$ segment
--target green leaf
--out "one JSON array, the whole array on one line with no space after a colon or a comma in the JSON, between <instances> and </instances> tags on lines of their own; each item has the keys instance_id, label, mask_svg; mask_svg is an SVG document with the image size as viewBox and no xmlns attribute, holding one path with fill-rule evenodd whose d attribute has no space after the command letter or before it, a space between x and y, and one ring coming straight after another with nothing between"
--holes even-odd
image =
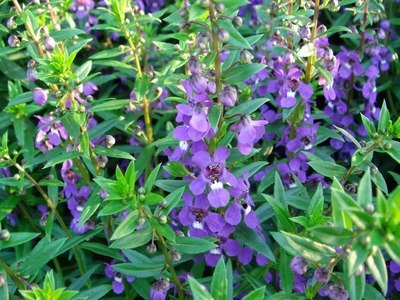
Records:
<instances>
[{"instance_id":1,"label":"green leaf","mask_svg":"<svg viewBox=\"0 0 400 300\"><path fill-rule=\"evenodd\" d=\"M159 276L161 271L165 266L165 262L154 262L150 264L146 263L141 264L137 263L127 263L117 264L113 265L113 269L114 269L122 274L127 276L140 278L155 277Z\"/></svg>"},{"instance_id":2,"label":"green leaf","mask_svg":"<svg viewBox=\"0 0 400 300\"><path fill-rule=\"evenodd\" d=\"M223 300L227 299L228 286L227 285L227 273L223 257L221 257L218 262L213 273L213 276L211 284L211 295L213 299L218 300Z\"/></svg>"},{"instance_id":3,"label":"green leaf","mask_svg":"<svg viewBox=\"0 0 400 300\"><path fill-rule=\"evenodd\" d=\"M106 101L95 101L90 109L93 112L97 112L115 110L120 110L121 108L125 108L132 100L119 99L113 100L109 99Z\"/></svg>"},{"instance_id":4,"label":"green leaf","mask_svg":"<svg viewBox=\"0 0 400 300\"><path fill-rule=\"evenodd\" d=\"M228 117L237 114L241 114L239 115L245 114L249 115L251 114L264 104L270 100L267 98L258 98L256 99L247 101L238 105L238 106L233 107L224 114Z\"/></svg>"},{"instance_id":5,"label":"green leaf","mask_svg":"<svg viewBox=\"0 0 400 300\"><path fill-rule=\"evenodd\" d=\"M74 300L75 299L77 300L78 296L81 300L81 298L85 299L87 296L87 299L94 300L103 299L104 296L112 290L112 285L108 284L103 284L81 292L75 296Z\"/></svg>"},{"instance_id":6,"label":"green leaf","mask_svg":"<svg viewBox=\"0 0 400 300\"><path fill-rule=\"evenodd\" d=\"M303 257L307 260L318 262L328 262L332 257L336 253L334 248L325 245L320 243L318 243L309 239L285 232L280 232L285 238L288 243L297 253L299 255Z\"/></svg>"},{"instance_id":7,"label":"green leaf","mask_svg":"<svg viewBox=\"0 0 400 300\"><path fill-rule=\"evenodd\" d=\"M364 126L367 132L370 139L373 139L372 135L377 132L376 131L374 124L366 117L361 113L361 118Z\"/></svg>"},{"instance_id":8,"label":"green leaf","mask_svg":"<svg viewBox=\"0 0 400 300\"><path fill-rule=\"evenodd\" d=\"M70 160L74 158L78 157L82 155L82 153L75 151L71 151L69 152L65 152L53 158L49 161L46 164L43 168L48 168L58 164L62 163L67 160Z\"/></svg>"},{"instance_id":9,"label":"green leaf","mask_svg":"<svg viewBox=\"0 0 400 300\"><path fill-rule=\"evenodd\" d=\"M102 264L98 263L99 264L94 265L78 278L71 283L68 287L69 290L78 290L82 289L82 288L85 283ZM75 292L78 293L78 291ZM58 300L60 298L56 299Z\"/></svg>"},{"instance_id":10,"label":"green leaf","mask_svg":"<svg viewBox=\"0 0 400 300\"><path fill-rule=\"evenodd\" d=\"M30 102L33 100L32 97L32 92L27 92L22 94L21 94L17 96L10 101L7 106L12 106L25 103Z\"/></svg>"},{"instance_id":11,"label":"green leaf","mask_svg":"<svg viewBox=\"0 0 400 300\"><path fill-rule=\"evenodd\" d=\"M352 33L352 31L348 28L344 26L333 26L326 30L326 31L319 34L318 37L330 36L331 35L339 32L343 32L343 31L348 33ZM341 6L342 6L340 2L339 4Z\"/></svg>"},{"instance_id":12,"label":"green leaf","mask_svg":"<svg viewBox=\"0 0 400 300\"><path fill-rule=\"evenodd\" d=\"M256 251L262 254L266 257L272 261L275 261L275 257L270 248L253 229L251 229L244 224L243 225L243 222L237 226L236 229L235 234L236 238L244 244L247 245Z\"/></svg>"},{"instance_id":13,"label":"green leaf","mask_svg":"<svg viewBox=\"0 0 400 300\"><path fill-rule=\"evenodd\" d=\"M42 239L29 254L24 261L20 267L20 271L22 276L32 275L40 269L49 262L52 258L56 257L59 250L63 245L66 242L67 238L64 238L49 242L49 239Z\"/></svg>"},{"instance_id":14,"label":"green leaf","mask_svg":"<svg viewBox=\"0 0 400 300\"><path fill-rule=\"evenodd\" d=\"M370 249L369 248L364 246L359 243L360 239L358 237L356 241L357 242L353 245L352 249L349 254L346 262L344 262L348 264L347 273L348 271L347 276L350 276L356 272L361 264L363 264L367 258L370 251Z\"/></svg>"},{"instance_id":15,"label":"green leaf","mask_svg":"<svg viewBox=\"0 0 400 300\"><path fill-rule=\"evenodd\" d=\"M2 199L0 205L0 221L2 221L8 214L12 212L14 208L15 208L21 199L20 197L13 196L9 196L5 199ZM1 250L1 246L0 248Z\"/></svg>"},{"instance_id":16,"label":"green leaf","mask_svg":"<svg viewBox=\"0 0 400 300\"><path fill-rule=\"evenodd\" d=\"M362 299L367 300L385 300L386 298L382 296L382 294L378 291L371 285L370 284L366 284L365 287L364 298Z\"/></svg>"},{"instance_id":17,"label":"green leaf","mask_svg":"<svg viewBox=\"0 0 400 300\"><path fill-rule=\"evenodd\" d=\"M165 191L169 192L173 193L172 192L176 191L176 189L188 186L189 184L189 182L181 180L172 180L166 179L168 180L159 180L155 181L155 185Z\"/></svg>"},{"instance_id":18,"label":"green leaf","mask_svg":"<svg viewBox=\"0 0 400 300\"><path fill-rule=\"evenodd\" d=\"M80 244L80 248L90 251L97 254L107 256L111 258L115 259L119 261L123 261L124 259L117 249L111 249L106 245L100 243L92 242L84 242Z\"/></svg>"},{"instance_id":19,"label":"green leaf","mask_svg":"<svg viewBox=\"0 0 400 300\"><path fill-rule=\"evenodd\" d=\"M310 233L310 237L315 240L322 243L332 246L336 246L349 245L352 239L355 234L350 230L342 227L326 226L315 226L317 227L307 228Z\"/></svg>"},{"instance_id":20,"label":"green leaf","mask_svg":"<svg viewBox=\"0 0 400 300\"><path fill-rule=\"evenodd\" d=\"M3 283L0 287L0 299L9 300L9 291L7 281L7 274L2 264L0 264L0 276L1 276L5 279Z\"/></svg>"},{"instance_id":21,"label":"green leaf","mask_svg":"<svg viewBox=\"0 0 400 300\"><path fill-rule=\"evenodd\" d=\"M260 299L264 299L265 291L266 287L264 286L262 286L251 292L241 299L246 300L251 300Z\"/></svg>"},{"instance_id":22,"label":"green leaf","mask_svg":"<svg viewBox=\"0 0 400 300\"><path fill-rule=\"evenodd\" d=\"M274 198L268 195L262 194L261 194L268 202L271 206L275 212L278 219L281 223L283 227L283 229L289 232L296 232L296 227L294 223L290 220L291 216L287 208L280 202Z\"/></svg>"},{"instance_id":23,"label":"green leaf","mask_svg":"<svg viewBox=\"0 0 400 300\"><path fill-rule=\"evenodd\" d=\"M118 201L112 201L106 205L98 214L98 217L105 216L109 215L116 214L126 209L131 205L127 204L123 204L122 202Z\"/></svg>"},{"instance_id":24,"label":"green leaf","mask_svg":"<svg viewBox=\"0 0 400 300\"><path fill-rule=\"evenodd\" d=\"M361 207L365 207L365 205L373 203L372 202L372 188L371 181L370 168L367 168L367 170L364 174L360 181L358 189L357 198L357 200Z\"/></svg>"},{"instance_id":25,"label":"green leaf","mask_svg":"<svg viewBox=\"0 0 400 300\"><path fill-rule=\"evenodd\" d=\"M344 264L344 274L341 274L344 285L349 294L349 298L351 299L358 300L362 300L363 298L366 283L365 282L365 272L364 267L360 275L355 276L353 273L351 276L347 276L348 271L347 270L348 265L345 261Z\"/></svg>"},{"instance_id":26,"label":"green leaf","mask_svg":"<svg viewBox=\"0 0 400 300\"><path fill-rule=\"evenodd\" d=\"M211 126L214 131L216 131L217 128L221 117L221 113L223 109L223 106L219 104L214 104L209 111L208 115Z\"/></svg>"},{"instance_id":27,"label":"green leaf","mask_svg":"<svg viewBox=\"0 0 400 300\"><path fill-rule=\"evenodd\" d=\"M171 243L170 242L171 246L182 254L199 254L204 253L216 248L218 246L211 241L203 238L184 237L176 236L175 238L175 242Z\"/></svg>"},{"instance_id":28,"label":"green leaf","mask_svg":"<svg viewBox=\"0 0 400 300\"><path fill-rule=\"evenodd\" d=\"M175 237L176 237L175 233L168 224L160 224L157 219L151 218L150 217L149 222L152 228L156 229L157 231L169 241L175 242Z\"/></svg>"},{"instance_id":29,"label":"green leaf","mask_svg":"<svg viewBox=\"0 0 400 300\"><path fill-rule=\"evenodd\" d=\"M103 200L100 195L100 187L97 187L97 188L93 190L89 198L84 207L84 209L81 214L79 219L78 228L81 228L86 222L96 211L98 207L99 207Z\"/></svg>"},{"instance_id":30,"label":"green leaf","mask_svg":"<svg viewBox=\"0 0 400 300\"><path fill-rule=\"evenodd\" d=\"M113 240L121 238L127 235L132 233L136 228L138 225L137 220L139 216L139 214L138 210L133 210L135 211L130 212L128 216L124 219L122 223L118 225L111 238L111 240Z\"/></svg>"},{"instance_id":31,"label":"green leaf","mask_svg":"<svg viewBox=\"0 0 400 300\"><path fill-rule=\"evenodd\" d=\"M387 108L386 103L385 101L384 101L381 108L378 124L378 128L377 129L379 133L387 132L387 131L391 126L390 114Z\"/></svg>"},{"instance_id":32,"label":"green leaf","mask_svg":"<svg viewBox=\"0 0 400 300\"><path fill-rule=\"evenodd\" d=\"M232 0L228 1L224 0L216 0L213 2L218 3L224 3L226 7L226 8L233 9L235 10L241 6L243 6L249 4L249 1L247 0Z\"/></svg>"},{"instance_id":33,"label":"green leaf","mask_svg":"<svg viewBox=\"0 0 400 300\"><path fill-rule=\"evenodd\" d=\"M174 207L181 201L183 192L184 192L185 188L183 187L182 187L175 190L165 197L165 201L167 201L167 206L163 209L163 213L164 213L167 215L171 212Z\"/></svg>"},{"instance_id":34,"label":"green leaf","mask_svg":"<svg viewBox=\"0 0 400 300\"><path fill-rule=\"evenodd\" d=\"M284 205L287 210L288 207L286 201L286 194L281 180L280 176L278 172L275 172L275 178L274 183L275 181L274 190L274 195L275 199L277 199Z\"/></svg>"},{"instance_id":35,"label":"green leaf","mask_svg":"<svg viewBox=\"0 0 400 300\"><path fill-rule=\"evenodd\" d=\"M253 63L255 64L237 65L226 71L222 74L222 79L231 85L234 85L244 81L246 79L247 79L256 74L263 69L266 68L266 65L258 63Z\"/></svg>"},{"instance_id":36,"label":"green leaf","mask_svg":"<svg viewBox=\"0 0 400 300\"><path fill-rule=\"evenodd\" d=\"M148 228L145 228L138 230L133 233L123 237L119 239L110 245L109 247L112 248L119 249L117 248L124 249L134 249L141 246L146 244L151 240L152 236L152 232L153 231Z\"/></svg>"},{"instance_id":37,"label":"green leaf","mask_svg":"<svg viewBox=\"0 0 400 300\"><path fill-rule=\"evenodd\" d=\"M279 269L280 277L283 289L287 294L291 294L293 287L294 278L294 274L290 267L291 260L284 249L285 248L280 248L279 267Z\"/></svg>"},{"instance_id":38,"label":"green leaf","mask_svg":"<svg viewBox=\"0 0 400 300\"><path fill-rule=\"evenodd\" d=\"M80 34L84 34L86 33L82 30L74 28L66 28L68 29L64 29L56 31L52 31L51 35L57 43L58 42L59 42L70 38Z\"/></svg>"},{"instance_id":39,"label":"green leaf","mask_svg":"<svg viewBox=\"0 0 400 300\"><path fill-rule=\"evenodd\" d=\"M229 20L225 19L225 20L218 18L217 21L218 26L228 31L230 36L228 41L227 43L235 47L245 49L251 50L252 49L250 44L249 43L240 33L233 25L231 20Z\"/></svg>"},{"instance_id":40,"label":"green leaf","mask_svg":"<svg viewBox=\"0 0 400 300\"><path fill-rule=\"evenodd\" d=\"M318 173L322 175L330 178L334 178L334 177L338 178L342 178L348 170L346 168L340 165L333 163L325 161L311 161L307 163L310 167L311 167Z\"/></svg>"},{"instance_id":41,"label":"green leaf","mask_svg":"<svg viewBox=\"0 0 400 300\"><path fill-rule=\"evenodd\" d=\"M81 82L90 72L92 67L92 61L90 60L88 60L75 71L75 73L78 77Z\"/></svg>"},{"instance_id":42,"label":"green leaf","mask_svg":"<svg viewBox=\"0 0 400 300\"><path fill-rule=\"evenodd\" d=\"M346 130L335 125L333 125L334 127L349 139L356 145L358 149L361 149L362 148L359 142Z\"/></svg>"},{"instance_id":43,"label":"green leaf","mask_svg":"<svg viewBox=\"0 0 400 300\"><path fill-rule=\"evenodd\" d=\"M385 296L387 294L388 284L388 280L387 267L385 261L385 260L380 249L376 248L376 252L369 256L366 261L368 267L371 273L375 279L382 291Z\"/></svg>"},{"instance_id":44,"label":"green leaf","mask_svg":"<svg viewBox=\"0 0 400 300\"><path fill-rule=\"evenodd\" d=\"M69 134L71 136L77 139L78 139L81 133L81 128L79 127L83 124L79 124L79 122L77 122L75 115L79 114L77 113L67 113L59 119L61 120L61 121L63 125Z\"/></svg>"},{"instance_id":45,"label":"green leaf","mask_svg":"<svg viewBox=\"0 0 400 300\"><path fill-rule=\"evenodd\" d=\"M96 146L94 149L94 153L98 155L102 155L104 156L118 158L131 160L135 160L135 158L127 152L113 148L107 148L99 146Z\"/></svg>"},{"instance_id":46,"label":"green leaf","mask_svg":"<svg viewBox=\"0 0 400 300\"><path fill-rule=\"evenodd\" d=\"M307 43L303 45L296 54L296 56L301 57L308 57L315 54L317 50L313 43Z\"/></svg>"},{"instance_id":47,"label":"green leaf","mask_svg":"<svg viewBox=\"0 0 400 300\"><path fill-rule=\"evenodd\" d=\"M11 233L10 234L10 239L7 241L1 241L0 239L0 250L26 243L27 242L35 238L39 235L39 233L19 232L13 232Z\"/></svg>"},{"instance_id":48,"label":"green leaf","mask_svg":"<svg viewBox=\"0 0 400 300\"><path fill-rule=\"evenodd\" d=\"M159 164L152 170L145 182L144 189L145 187L146 193L150 193L150 192L152 189L157 176L161 166L161 164Z\"/></svg>"},{"instance_id":49,"label":"green leaf","mask_svg":"<svg viewBox=\"0 0 400 300\"><path fill-rule=\"evenodd\" d=\"M171 161L168 165L164 166L163 165L163 169L169 173L171 175L175 177L182 177L187 176L189 175L189 171L181 164L175 161Z\"/></svg>"},{"instance_id":50,"label":"green leaf","mask_svg":"<svg viewBox=\"0 0 400 300\"><path fill-rule=\"evenodd\" d=\"M188 279L191 291L192 291L194 300L213 300L212 296L210 295L205 287L206 286L201 285L198 281L190 276L188 276Z\"/></svg>"},{"instance_id":51,"label":"green leaf","mask_svg":"<svg viewBox=\"0 0 400 300\"><path fill-rule=\"evenodd\" d=\"M143 97L146 95L148 88L148 79L147 77L143 72L140 76L139 73L136 77L135 82L134 89L136 97L138 101L142 101Z\"/></svg>"},{"instance_id":52,"label":"green leaf","mask_svg":"<svg viewBox=\"0 0 400 300\"><path fill-rule=\"evenodd\" d=\"M150 193L145 196L145 202L144 200L143 205L152 205L157 204L164 200L164 197L158 194Z\"/></svg>"},{"instance_id":53,"label":"green leaf","mask_svg":"<svg viewBox=\"0 0 400 300\"><path fill-rule=\"evenodd\" d=\"M106 50L101 51L97 53L96 53L89 57L89 59L93 60L94 59L108 59L108 58L120 56L130 51L130 48L128 47L122 49L119 47L115 47L117 48Z\"/></svg>"}]
</instances>

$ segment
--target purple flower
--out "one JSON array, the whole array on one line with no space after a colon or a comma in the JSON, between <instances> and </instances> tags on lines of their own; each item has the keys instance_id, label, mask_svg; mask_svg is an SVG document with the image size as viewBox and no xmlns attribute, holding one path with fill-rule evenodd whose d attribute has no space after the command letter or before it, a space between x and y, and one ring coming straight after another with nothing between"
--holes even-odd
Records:
<instances>
[{"instance_id":1,"label":"purple flower","mask_svg":"<svg viewBox=\"0 0 400 300\"><path fill-rule=\"evenodd\" d=\"M38 79L34 76L35 72L36 74L37 72L36 68L30 67L27 70L26 75L28 79L29 80L33 82L37 80Z\"/></svg>"},{"instance_id":2,"label":"purple flower","mask_svg":"<svg viewBox=\"0 0 400 300\"><path fill-rule=\"evenodd\" d=\"M360 58L356 52L354 51L349 51L343 46L341 46L342 52L338 53L337 56L340 61L341 66L340 66L338 74L343 78L348 80L353 72L355 76L359 76L363 73L364 69L360 63Z\"/></svg>"},{"instance_id":3,"label":"purple flower","mask_svg":"<svg viewBox=\"0 0 400 300\"><path fill-rule=\"evenodd\" d=\"M217 247L205 255L205 260L207 265L213 267L217 264L219 260L222 256L222 250L224 250L227 255L232 257L238 255L240 249L240 245L238 241L229 238L230 235L235 231L235 227L228 224L226 224L221 230L210 235L217 238L218 240L216 243Z\"/></svg>"},{"instance_id":4,"label":"purple flower","mask_svg":"<svg viewBox=\"0 0 400 300\"><path fill-rule=\"evenodd\" d=\"M38 125L40 129L39 130L35 142L35 146L43 152L49 151L49 150L53 149L53 146L58 146L61 142L61 138L65 140L68 138L68 133L59 120L55 122L50 125L45 125L50 122L55 118L53 116L49 115L44 118L38 115L33 115L40 120L39 121Z\"/></svg>"},{"instance_id":5,"label":"purple flower","mask_svg":"<svg viewBox=\"0 0 400 300\"><path fill-rule=\"evenodd\" d=\"M83 19L89 11L93 9L95 5L94 1L92 0L75 0L73 4L71 5L70 9L73 11L75 11L78 18L79 19Z\"/></svg>"},{"instance_id":6,"label":"purple flower","mask_svg":"<svg viewBox=\"0 0 400 300\"><path fill-rule=\"evenodd\" d=\"M253 253L253 249L248 246L244 246L241 250L238 255L238 261L245 265L249 264L251 262Z\"/></svg>"},{"instance_id":7,"label":"purple flower","mask_svg":"<svg viewBox=\"0 0 400 300\"><path fill-rule=\"evenodd\" d=\"M390 262L389 269L390 267L390 272L395 273L400 273L400 266L396 261L392 260Z\"/></svg>"},{"instance_id":8,"label":"purple flower","mask_svg":"<svg viewBox=\"0 0 400 300\"><path fill-rule=\"evenodd\" d=\"M123 293L124 289L123 278L124 276L128 282L132 282L136 279L133 277L125 276L120 273L116 271L111 266L117 263L114 259L111 263L112 264L104 263L106 266L104 272L105 270L105 274L108 278L112 278L114 279L112 283L114 294L119 294Z\"/></svg>"},{"instance_id":9,"label":"purple flower","mask_svg":"<svg viewBox=\"0 0 400 300\"><path fill-rule=\"evenodd\" d=\"M293 188L297 186L294 179L294 174L298 178L300 182L304 183L306 180L306 176L305 172L301 169L302 165L302 161L297 157L295 157L288 163L282 163L277 165L277 170L281 173L282 179L284 184L288 184L289 188Z\"/></svg>"},{"instance_id":10,"label":"purple flower","mask_svg":"<svg viewBox=\"0 0 400 300\"><path fill-rule=\"evenodd\" d=\"M206 78L199 74L195 74L197 75L191 75L189 79L189 83L194 93L199 94L203 94L206 92L208 85Z\"/></svg>"},{"instance_id":11,"label":"purple flower","mask_svg":"<svg viewBox=\"0 0 400 300\"><path fill-rule=\"evenodd\" d=\"M311 127L305 125L297 127L296 130L296 137L292 140L287 143L287 149L291 152L295 152L299 150L299 149L308 150L312 148L312 143L316 143L317 133L317 129L320 123L316 123Z\"/></svg>"},{"instance_id":12,"label":"purple flower","mask_svg":"<svg viewBox=\"0 0 400 300\"><path fill-rule=\"evenodd\" d=\"M203 193L208 184L212 191L207 195L211 205L216 208L226 206L229 201L229 192L222 187L224 183L234 186L236 185L236 178L229 172L225 169L225 162L231 151L225 147L221 147L214 151L213 159L207 151L200 151L195 153L192 159L193 163L199 167L200 167L201 171L199 175L189 186L190 190L196 195Z\"/></svg>"},{"instance_id":13,"label":"purple flower","mask_svg":"<svg viewBox=\"0 0 400 300\"><path fill-rule=\"evenodd\" d=\"M90 230L94 230L95 229L95 225L94 221L90 220L84 223L82 227L79 227L79 218L73 218L70 225L70 228L73 228L75 233L78 234L83 234L88 231Z\"/></svg>"},{"instance_id":14,"label":"purple flower","mask_svg":"<svg viewBox=\"0 0 400 300\"><path fill-rule=\"evenodd\" d=\"M162 300L166 299L166 296L168 291L171 286L169 280L170 279L164 278L162 279L160 279L153 283L150 290L150 298L153 300Z\"/></svg>"},{"instance_id":15,"label":"purple flower","mask_svg":"<svg viewBox=\"0 0 400 300\"><path fill-rule=\"evenodd\" d=\"M242 115L239 121L235 122L231 127L231 131L236 132L238 141L238 149L243 155L247 155L251 153L254 143L260 139L264 134L265 130L264 126L268 124L269 122L265 120L255 120L257 121L252 120L250 116L246 115Z\"/></svg>"},{"instance_id":16,"label":"purple flower","mask_svg":"<svg viewBox=\"0 0 400 300\"><path fill-rule=\"evenodd\" d=\"M90 187L86 186L82 186L79 191L72 196L68 201L68 207L70 210L73 217L79 219L80 216L89 197L92 191Z\"/></svg>"},{"instance_id":17,"label":"purple flower","mask_svg":"<svg viewBox=\"0 0 400 300\"><path fill-rule=\"evenodd\" d=\"M189 193L184 193L182 197L185 201L185 205L179 214L179 220L183 226L189 226L188 235L192 237L204 237L209 235L207 229L211 230L212 232L216 232L221 231L225 224L223 217L217 213L209 211L210 205L206 195L205 194L201 194L195 197L194 202L191 197Z\"/></svg>"},{"instance_id":18,"label":"purple flower","mask_svg":"<svg viewBox=\"0 0 400 300\"><path fill-rule=\"evenodd\" d=\"M347 300L349 297L348 292L343 288L335 284L328 284L321 290L320 291L320 295L323 296L328 297L332 300Z\"/></svg>"},{"instance_id":19,"label":"purple flower","mask_svg":"<svg viewBox=\"0 0 400 300\"><path fill-rule=\"evenodd\" d=\"M299 256L295 256L292 260L290 264L290 267L291 269L295 274L302 275L307 272L307 266L308 262L303 257Z\"/></svg>"},{"instance_id":20,"label":"purple flower","mask_svg":"<svg viewBox=\"0 0 400 300\"><path fill-rule=\"evenodd\" d=\"M330 279L331 275L329 269L325 267L320 267L322 268L317 268L314 273L314 276L317 281L317 282L324 283L328 282Z\"/></svg>"},{"instance_id":21,"label":"purple flower","mask_svg":"<svg viewBox=\"0 0 400 300\"><path fill-rule=\"evenodd\" d=\"M196 56L191 56L188 62L188 68L191 73L192 74L194 75L199 74L203 72L203 65Z\"/></svg>"},{"instance_id":22,"label":"purple flower","mask_svg":"<svg viewBox=\"0 0 400 300\"><path fill-rule=\"evenodd\" d=\"M393 59L393 58L392 54L389 51L387 47L383 46L380 46L379 51L379 53L375 56L371 58L371 61L374 65L379 66L380 70L385 71L389 70L390 66L389 62L390 63Z\"/></svg>"},{"instance_id":23,"label":"purple flower","mask_svg":"<svg viewBox=\"0 0 400 300\"><path fill-rule=\"evenodd\" d=\"M220 100L222 104L228 107L230 107L234 106L236 101L237 101L237 91L235 87L231 86L226 86L220 93Z\"/></svg>"},{"instance_id":24,"label":"purple flower","mask_svg":"<svg viewBox=\"0 0 400 300\"><path fill-rule=\"evenodd\" d=\"M89 95L93 95L98 89L98 88L95 84L90 81L88 81L83 84L83 91L84 95L88 96Z\"/></svg>"}]
</instances>

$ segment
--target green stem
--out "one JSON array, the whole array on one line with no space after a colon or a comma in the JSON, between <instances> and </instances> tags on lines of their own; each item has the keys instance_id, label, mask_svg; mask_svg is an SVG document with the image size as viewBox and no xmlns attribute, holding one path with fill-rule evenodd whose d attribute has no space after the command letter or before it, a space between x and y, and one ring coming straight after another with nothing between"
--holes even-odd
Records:
<instances>
[{"instance_id":1,"label":"green stem","mask_svg":"<svg viewBox=\"0 0 400 300\"><path fill-rule=\"evenodd\" d=\"M0 258L0 263L3 267L7 274L13 281L19 290L23 290L25 289L25 285L24 284L18 277L10 267L1 259Z\"/></svg>"},{"instance_id":2,"label":"green stem","mask_svg":"<svg viewBox=\"0 0 400 300\"><path fill-rule=\"evenodd\" d=\"M215 62L214 60L215 68L215 79L217 98L217 102L220 103L220 97L219 95L221 91L221 66L220 53L219 44L216 31L212 28L213 49L215 53ZM209 13L211 21L211 23L218 27L215 14L213 6L213 4L209 4Z\"/></svg>"},{"instance_id":3,"label":"green stem","mask_svg":"<svg viewBox=\"0 0 400 300\"><path fill-rule=\"evenodd\" d=\"M172 277L172 279L178 290L179 299L183 300L184 299L185 299L183 288L177 274L171 261L167 250L165 246L165 241L163 236L154 228L153 229L157 237L159 246L161 248L164 258L167 267ZM142 213L149 219L153 217L143 208L144 209L141 209Z\"/></svg>"}]
</instances>

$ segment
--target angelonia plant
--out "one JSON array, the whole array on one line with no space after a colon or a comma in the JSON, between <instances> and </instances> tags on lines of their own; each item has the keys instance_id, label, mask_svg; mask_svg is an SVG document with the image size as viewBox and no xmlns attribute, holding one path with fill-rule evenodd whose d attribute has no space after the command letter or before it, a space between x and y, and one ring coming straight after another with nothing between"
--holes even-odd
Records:
<instances>
[{"instance_id":1,"label":"angelonia plant","mask_svg":"<svg viewBox=\"0 0 400 300\"><path fill-rule=\"evenodd\" d=\"M5 0L0 2L0 122L0 299L216 299L290 299L375 300L400 298L400 121L399 0L101 0L30 1Z\"/></svg>"}]
</instances>

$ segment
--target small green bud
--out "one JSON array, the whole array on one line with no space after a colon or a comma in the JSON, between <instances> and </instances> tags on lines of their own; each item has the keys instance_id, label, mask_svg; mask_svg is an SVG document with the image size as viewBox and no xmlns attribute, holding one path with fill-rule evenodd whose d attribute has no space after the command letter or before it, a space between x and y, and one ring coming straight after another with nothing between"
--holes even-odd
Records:
<instances>
[{"instance_id":1,"label":"small green bud","mask_svg":"<svg viewBox=\"0 0 400 300\"><path fill-rule=\"evenodd\" d=\"M180 261L181 260L181 256L180 252L176 251L178 250L173 250L171 256L173 261L176 262Z\"/></svg>"},{"instance_id":2,"label":"small green bud","mask_svg":"<svg viewBox=\"0 0 400 300\"><path fill-rule=\"evenodd\" d=\"M12 152L12 156L13 154L14 156L18 154L18 151L17 150L13 150Z\"/></svg>"},{"instance_id":3,"label":"small green bud","mask_svg":"<svg viewBox=\"0 0 400 300\"><path fill-rule=\"evenodd\" d=\"M147 194L146 193L146 189L144 187L140 187L138 190L138 194L141 195Z\"/></svg>"},{"instance_id":4,"label":"small green bud","mask_svg":"<svg viewBox=\"0 0 400 300\"><path fill-rule=\"evenodd\" d=\"M86 111L84 106L79 106L78 110L80 113L84 113Z\"/></svg>"},{"instance_id":5,"label":"small green bud","mask_svg":"<svg viewBox=\"0 0 400 300\"><path fill-rule=\"evenodd\" d=\"M93 100L93 96L89 95L86 97L86 101L88 102L92 102Z\"/></svg>"},{"instance_id":6,"label":"small green bud","mask_svg":"<svg viewBox=\"0 0 400 300\"><path fill-rule=\"evenodd\" d=\"M372 215L375 211L375 208L373 204L371 203L369 203L364 206L364 211L367 212L367 213Z\"/></svg>"},{"instance_id":7,"label":"small green bud","mask_svg":"<svg viewBox=\"0 0 400 300\"><path fill-rule=\"evenodd\" d=\"M160 202L159 205L160 208L163 209L167 207L168 203L166 200L164 200Z\"/></svg>"},{"instance_id":8,"label":"small green bud","mask_svg":"<svg viewBox=\"0 0 400 300\"><path fill-rule=\"evenodd\" d=\"M383 143L383 146L385 150L390 150L392 148L392 144L389 142L385 142L387 143Z\"/></svg>"},{"instance_id":9,"label":"small green bud","mask_svg":"<svg viewBox=\"0 0 400 300\"><path fill-rule=\"evenodd\" d=\"M222 14L225 10L226 9L225 4L224 4L220 2L218 3L216 3L215 8L216 11L220 14Z\"/></svg>"},{"instance_id":10,"label":"small green bud","mask_svg":"<svg viewBox=\"0 0 400 300\"><path fill-rule=\"evenodd\" d=\"M372 135L372 139L376 140L381 136L376 132L374 132Z\"/></svg>"},{"instance_id":11,"label":"small green bud","mask_svg":"<svg viewBox=\"0 0 400 300\"><path fill-rule=\"evenodd\" d=\"M141 226L145 224L146 219L143 217L139 217L138 220L138 225L142 225Z\"/></svg>"},{"instance_id":12,"label":"small green bud","mask_svg":"<svg viewBox=\"0 0 400 300\"><path fill-rule=\"evenodd\" d=\"M232 23L236 29L237 28L238 28L242 26L243 24L243 19L241 17L237 16L236 16L232 19Z\"/></svg>"},{"instance_id":13,"label":"small green bud","mask_svg":"<svg viewBox=\"0 0 400 300\"><path fill-rule=\"evenodd\" d=\"M366 235L362 236L360 240L360 244L365 247L366 247L370 244L371 240L370 236L369 235Z\"/></svg>"},{"instance_id":14,"label":"small green bud","mask_svg":"<svg viewBox=\"0 0 400 300\"><path fill-rule=\"evenodd\" d=\"M59 90L60 91L57 91L55 95L57 99L59 99L63 97L64 93L63 92Z\"/></svg>"},{"instance_id":15,"label":"small green bud","mask_svg":"<svg viewBox=\"0 0 400 300\"><path fill-rule=\"evenodd\" d=\"M141 193L138 197L138 199L140 202L144 202L146 200L146 196L142 194Z\"/></svg>"},{"instance_id":16,"label":"small green bud","mask_svg":"<svg viewBox=\"0 0 400 300\"><path fill-rule=\"evenodd\" d=\"M361 147L364 148L365 148L367 143L365 142L367 141L362 140L359 142Z\"/></svg>"},{"instance_id":17,"label":"small green bud","mask_svg":"<svg viewBox=\"0 0 400 300\"><path fill-rule=\"evenodd\" d=\"M106 146L107 148L111 148L115 143L116 141L114 137L110 135L106 135L105 138Z\"/></svg>"},{"instance_id":18,"label":"small green bud","mask_svg":"<svg viewBox=\"0 0 400 300\"><path fill-rule=\"evenodd\" d=\"M20 179L20 175L18 174L16 174L12 177L16 180L19 180Z\"/></svg>"},{"instance_id":19,"label":"small green bud","mask_svg":"<svg viewBox=\"0 0 400 300\"><path fill-rule=\"evenodd\" d=\"M161 224L166 224L168 221L167 216L163 215L160 215L158 218L158 222Z\"/></svg>"},{"instance_id":20,"label":"small green bud","mask_svg":"<svg viewBox=\"0 0 400 300\"><path fill-rule=\"evenodd\" d=\"M218 41L224 43L228 41L230 36L228 31L222 28L217 31L217 35Z\"/></svg>"},{"instance_id":21,"label":"small green bud","mask_svg":"<svg viewBox=\"0 0 400 300\"><path fill-rule=\"evenodd\" d=\"M183 8L179 9L178 13L181 18L186 19L188 18L189 14L189 10L187 6L185 7L181 7Z\"/></svg>"},{"instance_id":22,"label":"small green bud","mask_svg":"<svg viewBox=\"0 0 400 300\"><path fill-rule=\"evenodd\" d=\"M200 4L199 2L200 7L204 8L208 8L208 7L210 4L210 0L200 0Z\"/></svg>"},{"instance_id":23,"label":"small green bud","mask_svg":"<svg viewBox=\"0 0 400 300\"><path fill-rule=\"evenodd\" d=\"M3 229L0 233L0 240L6 242L10 240L10 237L11 235L8 229Z\"/></svg>"},{"instance_id":24,"label":"small green bud","mask_svg":"<svg viewBox=\"0 0 400 300\"><path fill-rule=\"evenodd\" d=\"M371 166L370 169L371 174L374 175L378 173L379 171L377 167L375 166Z\"/></svg>"}]
</instances>

